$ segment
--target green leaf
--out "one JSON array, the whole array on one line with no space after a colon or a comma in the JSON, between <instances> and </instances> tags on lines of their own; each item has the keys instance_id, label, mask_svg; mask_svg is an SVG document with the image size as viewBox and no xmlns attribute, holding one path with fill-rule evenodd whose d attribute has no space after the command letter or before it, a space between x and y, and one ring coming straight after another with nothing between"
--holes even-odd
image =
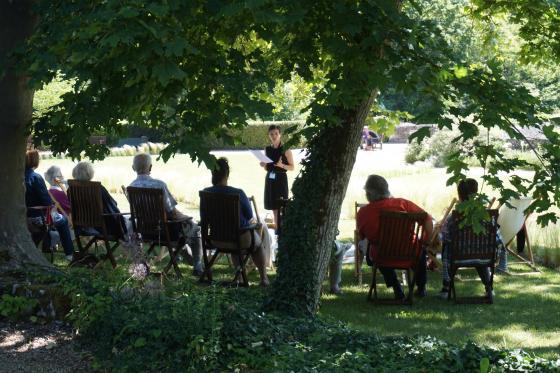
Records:
<instances>
[{"instance_id":1,"label":"green leaf","mask_svg":"<svg viewBox=\"0 0 560 373\"><path fill-rule=\"evenodd\" d=\"M170 81L175 80L180 80L184 79L186 75L177 65L167 62L165 63L154 65L152 74L158 81L164 87L168 85Z\"/></svg>"},{"instance_id":2,"label":"green leaf","mask_svg":"<svg viewBox=\"0 0 560 373\"><path fill-rule=\"evenodd\" d=\"M419 144L424 138L432 136L431 135L431 129L428 127L422 127L410 135L408 139L411 144L415 139Z\"/></svg>"},{"instance_id":3,"label":"green leaf","mask_svg":"<svg viewBox=\"0 0 560 373\"><path fill-rule=\"evenodd\" d=\"M487 373L489 372L490 362L488 358L486 357L484 358L482 358L480 362L480 373Z\"/></svg>"},{"instance_id":4,"label":"green leaf","mask_svg":"<svg viewBox=\"0 0 560 373\"><path fill-rule=\"evenodd\" d=\"M137 338L134 343L134 347L138 348L142 347L146 345L146 339L143 337L139 337L141 338Z\"/></svg>"}]
</instances>

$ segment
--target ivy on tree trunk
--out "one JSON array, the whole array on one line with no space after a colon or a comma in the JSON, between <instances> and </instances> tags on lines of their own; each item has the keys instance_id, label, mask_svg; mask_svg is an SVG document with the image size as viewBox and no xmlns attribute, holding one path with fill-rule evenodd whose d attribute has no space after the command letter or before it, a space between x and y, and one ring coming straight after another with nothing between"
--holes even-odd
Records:
<instances>
[{"instance_id":1,"label":"ivy on tree trunk","mask_svg":"<svg viewBox=\"0 0 560 373\"><path fill-rule=\"evenodd\" d=\"M0 177L0 285L2 285L1 278L18 276L25 271L32 268L49 266L49 263L33 243L27 230L24 197L24 156L26 148L26 131L32 117L32 111L33 91L28 87L27 78L18 74L14 69L18 66L8 65L7 69L0 72L0 159L2 159L2 171ZM0 5L0 60L5 60L9 52L31 34L35 21L31 11L32 1L13 1L1 0Z\"/></svg>"},{"instance_id":2,"label":"ivy on tree trunk","mask_svg":"<svg viewBox=\"0 0 560 373\"><path fill-rule=\"evenodd\" d=\"M321 287L332 251L333 241L336 236L341 207L355 161L363 124L378 92L374 92L357 107L351 110L338 108L334 111L341 122L331 124L322 128L318 134L309 141L307 158L304 162L304 168L301 175L295 180L292 188L293 200L288 204L284 220L279 244L278 267L277 278L273 284L268 305L270 309L299 314L313 315L318 310Z\"/></svg>"}]
</instances>

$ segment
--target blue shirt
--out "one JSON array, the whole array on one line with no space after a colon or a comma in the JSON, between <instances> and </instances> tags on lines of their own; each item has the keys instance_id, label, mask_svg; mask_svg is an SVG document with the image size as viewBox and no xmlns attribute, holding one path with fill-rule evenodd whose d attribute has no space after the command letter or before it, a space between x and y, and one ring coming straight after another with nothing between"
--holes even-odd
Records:
<instances>
[{"instance_id":1,"label":"blue shirt","mask_svg":"<svg viewBox=\"0 0 560 373\"><path fill-rule=\"evenodd\" d=\"M250 221L253 217L253 213L251 205L249 200L245 193L242 189L235 188L230 186L215 185L211 187L205 188L204 191L209 192L216 193L235 194L239 194L240 208L240 223L241 229L250 225Z\"/></svg>"},{"instance_id":2,"label":"blue shirt","mask_svg":"<svg viewBox=\"0 0 560 373\"><path fill-rule=\"evenodd\" d=\"M26 207L50 206L54 204L49 195L43 178L40 174L36 173L32 168L26 168L25 171L24 182L26 190L25 195L25 199ZM44 215L44 210L36 209L27 209L27 217L38 217Z\"/></svg>"},{"instance_id":3,"label":"blue shirt","mask_svg":"<svg viewBox=\"0 0 560 373\"><path fill-rule=\"evenodd\" d=\"M166 211L169 212L173 211L177 203L173 196L171 194L165 182L153 178L149 175L141 174L129 185L133 187L146 188L162 189L164 196L164 203Z\"/></svg>"}]
</instances>

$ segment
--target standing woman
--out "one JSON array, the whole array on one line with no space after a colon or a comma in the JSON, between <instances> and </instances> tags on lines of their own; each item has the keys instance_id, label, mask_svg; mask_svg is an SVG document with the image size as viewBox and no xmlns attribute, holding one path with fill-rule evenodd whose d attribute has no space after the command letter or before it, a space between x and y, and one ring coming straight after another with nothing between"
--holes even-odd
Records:
<instances>
[{"instance_id":1,"label":"standing woman","mask_svg":"<svg viewBox=\"0 0 560 373\"><path fill-rule=\"evenodd\" d=\"M268 129L268 135L272 145L265 147L265 155L272 160L272 163L267 163L261 162L260 165L267 170L265 183L264 200L265 209L269 210L273 210L274 218L274 223L278 232L278 211L280 207L280 198L288 199L288 185L286 171L294 169L293 157L291 151L284 149L281 140L281 133L280 126L276 125L271 125Z\"/></svg>"}]
</instances>

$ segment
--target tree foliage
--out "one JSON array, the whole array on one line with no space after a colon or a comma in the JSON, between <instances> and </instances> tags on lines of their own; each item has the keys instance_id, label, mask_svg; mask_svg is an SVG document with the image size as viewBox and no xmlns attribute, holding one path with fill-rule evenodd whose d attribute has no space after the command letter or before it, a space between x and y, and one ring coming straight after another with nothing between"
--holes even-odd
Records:
<instances>
[{"instance_id":1,"label":"tree foliage","mask_svg":"<svg viewBox=\"0 0 560 373\"><path fill-rule=\"evenodd\" d=\"M315 84L318 71L321 80L304 112L308 112L306 126L299 132L309 140L309 156L304 162L304 170L293 186L295 208L288 209L287 226L300 229L280 243L293 250L280 255L280 263L297 267L298 271L279 270L279 279L297 272L303 276L294 285L320 282L321 276L306 277L305 269L323 257L311 249L318 234L327 241L334 238L335 218L322 216L328 205L323 199L329 181L342 174L349 178L348 164L341 165L331 153L341 141L354 142L343 129L358 123L360 111L376 93L391 89L406 96L414 94L419 98L415 112L417 121L437 122L441 129L458 125L461 135L454 141L467 141L479 135L481 129L500 128L513 138L522 139L521 127L542 127L547 107L528 87L508 77L502 58L493 54L475 61L461 57L436 19L421 16L430 3L421 1L393 2L384 0L299 2L291 0L240 1L202 0L131 1L101 0L68 2L60 0L37 2L37 13L42 16L34 35L19 52L21 70L30 76L34 87L39 88L59 74L73 83L73 89L37 121L33 128L38 140L48 142L54 151L67 151L76 158L83 152L94 160L107 154L107 148L87 143L89 134L101 130L109 134L121 134L126 123L163 129L169 145L162 154L165 159L180 150L201 161L211 161L208 147L203 140L209 134L234 142L227 129L244 127L248 119L270 116L273 107L267 99L278 81L286 81L296 74L306 83ZM543 223L557 219L548 210L553 204L560 205L559 172L560 147L556 130L550 125L542 128L550 142L531 181L513 176L511 186L505 184L502 175L521 165L521 161L507 158L490 144L475 149L475 155L486 168L485 182L501 191L503 202L521 194L531 194L536 199L532 206ZM307 312L315 312L319 292L297 287L281 301ZM463 177L468 166L461 154L456 154L449 162L450 184ZM309 254L296 261L289 259L296 249ZM421 129L412 137L420 140L430 134ZM474 1L481 11L494 12L492 7L482 8L483 1ZM348 161L355 149L340 150ZM555 47L545 48L545 42L539 44L544 54ZM337 193L344 194L347 185L341 185Z\"/></svg>"}]
</instances>

